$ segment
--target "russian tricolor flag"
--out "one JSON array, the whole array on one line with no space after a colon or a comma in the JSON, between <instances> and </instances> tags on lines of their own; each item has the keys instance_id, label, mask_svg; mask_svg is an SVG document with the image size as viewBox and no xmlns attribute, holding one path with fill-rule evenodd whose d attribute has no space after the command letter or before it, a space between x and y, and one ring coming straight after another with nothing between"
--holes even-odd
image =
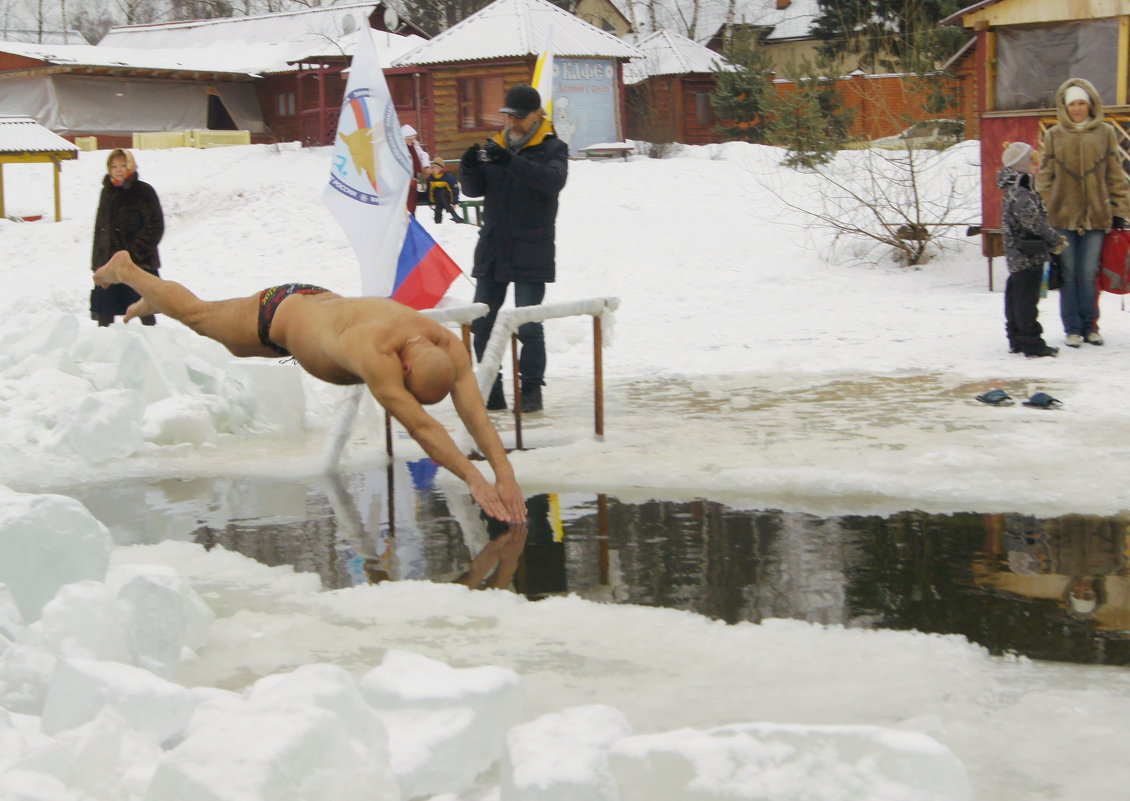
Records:
<instances>
[{"instance_id":1,"label":"russian tricolor flag","mask_svg":"<svg viewBox=\"0 0 1130 801\"><path fill-rule=\"evenodd\" d=\"M418 310L432 309L444 295L451 284L461 273L460 268L413 217L409 217L409 223L398 261L392 299Z\"/></svg>"}]
</instances>

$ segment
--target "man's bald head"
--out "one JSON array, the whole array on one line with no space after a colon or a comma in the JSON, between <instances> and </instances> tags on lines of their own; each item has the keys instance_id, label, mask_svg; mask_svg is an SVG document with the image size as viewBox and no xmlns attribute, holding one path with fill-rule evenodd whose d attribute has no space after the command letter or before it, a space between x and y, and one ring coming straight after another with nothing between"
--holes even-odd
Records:
<instances>
[{"instance_id":1,"label":"man's bald head","mask_svg":"<svg viewBox=\"0 0 1130 801\"><path fill-rule=\"evenodd\" d=\"M405 386L414 397L423 405L430 405L440 401L450 393L455 379L455 366L446 351L424 338L411 343L412 344L401 357L405 368Z\"/></svg>"}]
</instances>

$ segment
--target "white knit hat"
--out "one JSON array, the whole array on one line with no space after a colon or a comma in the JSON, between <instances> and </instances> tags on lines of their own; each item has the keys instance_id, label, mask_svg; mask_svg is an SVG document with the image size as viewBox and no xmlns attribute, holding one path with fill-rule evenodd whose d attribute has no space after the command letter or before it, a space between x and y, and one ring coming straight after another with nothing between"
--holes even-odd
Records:
<instances>
[{"instance_id":1,"label":"white knit hat","mask_svg":"<svg viewBox=\"0 0 1130 801\"><path fill-rule=\"evenodd\" d=\"M1012 142L1004 151L1002 157L1002 164L1006 167L1010 167L1022 171L1028 168L1030 161L1033 148L1029 144L1022 142Z\"/></svg>"},{"instance_id":2,"label":"white knit hat","mask_svg":"<svg viewBox=\"0 0 1130 801\"><path fill-rule=\"evenodd\" d=\"M1077 85L1072 85L1066 89L1064 96L1064 104L1065 106L1077 100L1083 100L1090 106L1092 103L1091 97L1087 90L1081 86Z\"/></svg>"},{"instance_id":3,"label":"white knit hat","mask_svg":"<svg viewBox=\"0 0 1130 801\"><path fill-rule=\"evenodd\" d=\"M404 124L401 128L402 135L406 138L411 137L419 135L418 134L415 128L408 124Z\"/></svg>"}]
</instances>

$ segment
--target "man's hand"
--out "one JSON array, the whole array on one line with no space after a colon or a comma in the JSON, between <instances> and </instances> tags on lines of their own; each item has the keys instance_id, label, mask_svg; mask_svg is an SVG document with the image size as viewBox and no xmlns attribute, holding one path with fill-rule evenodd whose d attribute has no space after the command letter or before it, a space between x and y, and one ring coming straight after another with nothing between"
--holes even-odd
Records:
<instances>
[{"instance_id":1,"label":"man's hand","mask_svg":"<svg viewBox=\"0 0 1130 801\"><path fill-rule=\"evenodd\" d=\"M473 169L479 167L479 153L480 149L478 144L473 144L465 151L461 159L461 165L463 169Z\"/></svg>"},{"instance_id":2,"label":"man's hand","mask_svg":"<svg viewBox=\"0 0 1130 801\"><path fill-rule=\"evenodd\" d=\"M468 486L474 499L490 517L509 523L521 523L527 519L525 501L520 489L515 481L501 482L492 487L481 475L468 481Z\"/></svg>"},{"instance_id":3,"label":"man's hand","mask_svg":"<svg viewBox=\"0 0 1130 801\"><path fill-rule=\"evenodd\" d=\"M496 481L495 490L511 516L506 519L510 522L523 522L527 520L527 510L524 496L521 489L515 479Z\"/></svg>"},{"instance_id":4,"label":"man's hand","mask_svg":"<svg viewBox=\"0 0 1130 801\"><path fill-rule=\"evenodd\" d=\"M511 159L511 155L510 151L502 147L492 140L487 142L485 149L489 162L505 168L508 166Z\"/></svg>"}]
</instances>

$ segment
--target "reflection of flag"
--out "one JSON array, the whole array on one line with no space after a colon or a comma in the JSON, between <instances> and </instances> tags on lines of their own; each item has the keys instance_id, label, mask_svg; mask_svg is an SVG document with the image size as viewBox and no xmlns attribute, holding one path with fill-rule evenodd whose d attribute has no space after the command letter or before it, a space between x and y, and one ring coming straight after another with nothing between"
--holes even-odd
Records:
<instances>
[{"instance_id":1,"label":"reflection of flag","mask_svg":"<svg viewBox=\"0 0 1130 801\"><path fill-rule=\"evenodd\" d=\"M536 61L532 85L538 92L547 115L552 119L553 103L553 75L554 67L553 44L553 25L551 22L547 30L543 50Z\"/></svg>"},{"instance_id":2,"label":"reflection of flag","mask_svg":"<svg viewBox=\"0 0 1130 801\"><path fill-rule=\"evenodd\" d=\"M407 225L406 197L413 182L410 156L400 131L400 125L379 61L368 23L359 26L357 43L340 111L329 184L324 193L324 198L331 212L343 228L359 260L362 279L362 294L369 296L387 297L392 294L396 272L396 262Z\"/></svg>"},{"instance_id":3,"label":"reflection of flag","mask_svg":"<svg viewBox=\"0 0 1130 801\"><path fill-rule=\"evenodd\" d=\"M392 299L419 310L431 308L441 299L450 285L462 271L413 217L409 217L409 225L398 261L393 291L391 295Z\"/></svg>"}]
</instances>

